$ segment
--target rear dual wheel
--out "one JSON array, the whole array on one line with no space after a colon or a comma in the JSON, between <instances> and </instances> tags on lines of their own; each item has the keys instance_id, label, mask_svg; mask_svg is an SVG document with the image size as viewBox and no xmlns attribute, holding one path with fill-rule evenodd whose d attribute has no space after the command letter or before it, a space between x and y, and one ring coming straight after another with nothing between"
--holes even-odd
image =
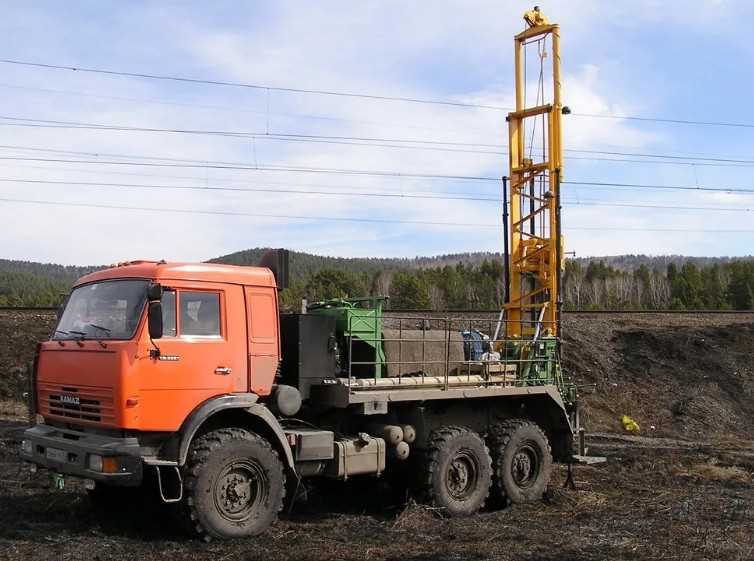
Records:
<instances>
[{"instance_id":1,"label":"rear dual wheel","mask_svg":"<svg viewBox=\"0 0 754 561\"><path fill-rule=\"evenodd\" d=\"M483 507L490 491L492 471L490 455L482 438L475 432L465 427L447 426L432 432L423 468L422 485L425 500L434 506L440 507L451 516L467 516L475 513Z\"/></svg>"},{"instance_id":2,"label":"rear dual wheel","mask_svg":"<svg viewBox=\"0 0 754 561\"><path fill-rule=\"evenodd\" d=\"M524 419L510 419L490 427L488 442L489 448L477 433L465 427L449 426L434 431L431 436L423 467L422 486L425 500L434 506L441 507L451 516L463 516L472 514L483 508L488 497L497 505L531 502L541 500L549 483L552 467L552 455L547 437L535 422Z\"/></svg>"},{"instance_id":3,"label":"rear dual wheel","mask_svg":"<svg viewBox=\"0 0 754 561\"><path fill-rule=\"evenodd\" d=\"M547 437L535 422L524 419L510 419L495 425L491 429L488 439L493 461L493 476L492 497L495 503L502 504L531 502L541 500L549 482L552 468L552 455Z\"/></svg>"}]
</instances>

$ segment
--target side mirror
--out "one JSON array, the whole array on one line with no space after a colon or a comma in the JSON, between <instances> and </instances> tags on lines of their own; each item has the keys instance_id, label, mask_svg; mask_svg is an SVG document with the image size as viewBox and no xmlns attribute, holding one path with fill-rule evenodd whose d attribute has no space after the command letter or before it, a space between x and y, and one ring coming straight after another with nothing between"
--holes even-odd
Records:
<instances>
[{"instance_id":1,"label":"side mirror","mask_svg":"<svg viewBox=\"0 0 754 561\"><path fill-rule=\"evenodd\" d=\"M162 297L163 292L163 288L161 284L157 283L150 283L147 290L148 301L159 301Z\"/></svg>"},{"instance_id":2,"label":"side mirror","mask_svg":"<svg viewBox=\"0 0 754 561\"><path fill-rule=\"evenodd\" d=\"M163 335L163 321L162 306L159 301L149 302L148 313L148 331L151 339L160 339Z\"/></svg>"}]
</instances>

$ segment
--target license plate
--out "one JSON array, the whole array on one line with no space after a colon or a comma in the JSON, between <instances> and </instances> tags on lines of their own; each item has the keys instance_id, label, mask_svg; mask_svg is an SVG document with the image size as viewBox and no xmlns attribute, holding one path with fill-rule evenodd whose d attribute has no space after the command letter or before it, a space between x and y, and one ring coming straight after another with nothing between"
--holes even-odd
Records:
<instances>
[{"instance_id":1,"label":"license plate","mask_svg":"<svg viewBox=\"0 0 754 561\"><path fill-rule=\"evenodd\" d=\"M46 458L58 462L67 462L68 458L68 454L66 451L53 448L46 448Z\"/></svg>"}]
</instances>

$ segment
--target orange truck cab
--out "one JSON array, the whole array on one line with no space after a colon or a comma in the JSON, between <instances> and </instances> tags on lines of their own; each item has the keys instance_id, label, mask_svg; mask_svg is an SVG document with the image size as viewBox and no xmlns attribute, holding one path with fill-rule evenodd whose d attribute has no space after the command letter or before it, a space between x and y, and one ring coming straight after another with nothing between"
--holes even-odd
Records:
<instances>
[{"instance_id":1,"label":"orange truck cab","mask_svg":"<svg viewBox=\"0 0 754 561\"><path fill-rule=\"evenodd\" d=\"M75 286L51 341L42 343L38 360L39 413L46 417L75 422L82 425L142 431L177 431L192 410L204 401L218 395L249 392L264 396L270 394L279 359L278 316L275 279L268 269L220 265L138 262L84 276ZM162 289L161 300L163 331L160 340L150 339L146 310L149 288L158 284Z\"/></svg>"},{"instance_id":2,"label":"orange truck cab","mask_svg":"<svg viewBox=\"0 0 754 561\"><path fill-rule=\"evenodd\" d=\"M142 463L170 464L159 452L166 444L162 436L184 434L194 418L209 414L201 408L208 403L213 411L228 404L251 406L272 391L280 357L279 322L276 280L270 268L138 261L86 275L74 285L51 339L39 345L35 364L36 412L46 420L27 431L23 451L25 458L57 471L124 485L139 485L142 477ZM161 337L150 337L149 321L157 307L161 312ZM109 458L102 470L102 458Z\"/></svg>"}]
</instances>

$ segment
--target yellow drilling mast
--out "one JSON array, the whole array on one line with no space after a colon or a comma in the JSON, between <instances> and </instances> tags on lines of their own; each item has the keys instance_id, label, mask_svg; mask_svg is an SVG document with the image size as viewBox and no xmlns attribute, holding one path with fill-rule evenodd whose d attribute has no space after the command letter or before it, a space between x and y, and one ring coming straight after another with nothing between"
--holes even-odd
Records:
<instances>
[{"instance_id":1,"label":"yellow drilling mast","mask_svg":"<svg viewBox=\"0 0 754 561\"><path fill-rule=\"evenodd\" d=\"M558 24L550 24L537 7L523 15L527 28L514 37L516 108L507 117L509 128L509 179L504 177L504 197L506 201L506 228L509 207L510 253L507 249L508 231L505 236L506 252L506 337L529 337L541 333L557 336L559 321L560 277L563 260L563 253L560 223L560 184L562 177L561 115L568 112L561 103L560 48L560 30ZM533 104L527 103L526 80L527 48L536 48L538 57L536 68L538 88ZM545 87L545 77L551 78L552 88L549 92ZM550 73L544 64L549 56L552 64Z\"/></svg>"}]
</instances>

